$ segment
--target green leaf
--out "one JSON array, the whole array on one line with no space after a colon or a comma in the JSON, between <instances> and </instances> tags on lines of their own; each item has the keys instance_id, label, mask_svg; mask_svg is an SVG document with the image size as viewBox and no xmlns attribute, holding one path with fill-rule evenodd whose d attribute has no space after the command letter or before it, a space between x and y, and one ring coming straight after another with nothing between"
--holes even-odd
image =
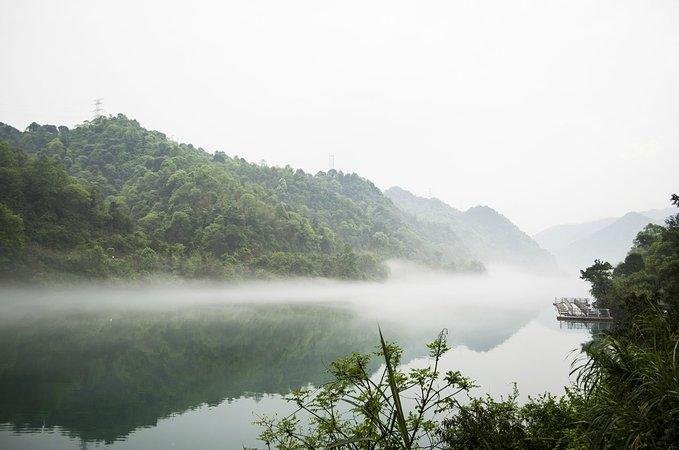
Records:
<instances>
[{"instance_id":1,"label":"green leaf","mask_svg":"<svg viewBox=\"0 0 679 450\"><path fill-rule=\"evenodd\" d=\"M404 411L401 402L394 372L389 356L389 351L386 344L380 327L378 326L381 344L384 356L388 374L388 380L394 401L395 411L398 427L402 437L405 448L410 449L411 445L407 428Z\"/></svg>"}]
</instances>

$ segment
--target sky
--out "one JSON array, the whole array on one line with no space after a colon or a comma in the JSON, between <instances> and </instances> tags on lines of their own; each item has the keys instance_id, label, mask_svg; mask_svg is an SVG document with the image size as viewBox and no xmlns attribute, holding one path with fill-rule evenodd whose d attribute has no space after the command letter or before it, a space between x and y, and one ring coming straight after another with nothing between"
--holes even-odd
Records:
<instances>
[{"instance_id":1,"label":"sky","mask_svg":"<svg viewBox=\"0 0 679 450\"><path fill-rule=\"evenodd\" d=\"M328 169L330 154L334 154L335 169L358 173L384 189L396 184L421 196L433 195L462 210L480 203L495 208L527 232L534 233L549 226L621 215L628 211L668 207L670 194L679 190L679 1L645 0L349 1L118 1L0 1L0 121L22 129L32 122L72 126L91 118L94 98L102 98L106 114L122 113L177 140L272 165L290 165L313 173Z\"/></svg>"}]
</instances>

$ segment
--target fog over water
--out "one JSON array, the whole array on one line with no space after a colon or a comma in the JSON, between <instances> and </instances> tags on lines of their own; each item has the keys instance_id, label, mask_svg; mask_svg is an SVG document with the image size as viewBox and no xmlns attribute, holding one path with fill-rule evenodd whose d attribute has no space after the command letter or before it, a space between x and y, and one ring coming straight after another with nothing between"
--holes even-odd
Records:
<instances>
[{"instance_id":1,"label":"fog over water","mask_svg":"<svg viewBox=\"0 0 679 450\"><path fill-rule=\"evenodd\" d=\"M296 279L229 283L165 280L141 284L84 284L66 287L12 288L0 289L0 311L5 320L23 316L57 311L138 310L169 310L192 306L208 306L244 304L335 303L351 309L364 319L393 324L413 330L429 330L433 333L436 329L449 328L451 336L468 343L477 338L492 336L495 331L517 321L527 321L549 306L555 296L587 296L587 285L575 277L534 275L503 266L491 266L486 274L455 274L429 270L405 261L390 261L391 276L386 282L352 282L321 279Z\"/></svg>"},{"instance_id":2,"label":"fog over water","mask_svg":"<svg viewBox=\"0 0 679 450\"><path fill-rule=\"evenodd\" d=\"M66 448L91 443L123 448L146 448L162 446L184 448L238 448L257 445L258 428L251 424L257 414L285 414L292 409L280 397L292 388L323 383L328 362L353 351L368 352L378 345L377 326L379 322L387 339L399 342L404 348L403 363L411 367L427 365L425 343L433 339L442 328L447 329L452 350L441 360L441 370L460 370L480 385L475 394L507 395L517 382L522 399L548 391L559 394L569 382L569 368L581 344L591 338L589 330L557 322L551 303L555 296L586 296L586 286L575 277L539 276L492 265L483 276L431 272L404 262L390 262L392 277L383 283L307 279L232 283L160 281L150 284L84 284L74 287L0 288L0 382L0 448Z\"/></svg>"},{"instance_id":3,"label":"fog over water","mask_svg":"<svg viewBox=\"0 0 679 450\"><path fill-rule=\"evenodd\" d=\"M386 282L351 282L322 279L301 279L270 281L255 281L225 284L208 282L166 280L144 285L116 284L84 284L68 287L0 290L0 311L5 320L30 315L70 311L77 312L111 310L174 310L192 306L204 306L275 303L279 304L302 303L337 304L355 311L362 319L416 333L428 333L431 338L442 328L449 329L451 340L481 350L490 348L521 324L527 322L549 307L555 296L587 296L587 285L574 277L535 275L500 266L491 266L487 274L453 274L434 271L403 261L392 261L389 265L392 275Z\"/></svg>"},{"instance_id":4,"label":"fog over water","mask_svg":"<svg viewBox=\"0 0 679 450\"><path fill-rule=\"evenodd\" d=\"M0 287L3 302L0 307L35 306L63 306L142 308L161 308L189 305L242 302L266 302L341 301L355 302L356 306L367 307L376 305L390 309L410 308L423 302L429 306L437 305L443 300L466 304L494 305L498 307L529 303L547 292L566 289L586 296L587 285L571 276L550 276L536 275L509 267L491 265L486 274L465 274L431 270L410 262L394 260L388 263L392 275L385 282L359 282L322 279L294 279L241 281L227 283L156 278L155 281L140 283L89 283L40 286L34 288L16 287Z\"/></svg>"}]
</instances>

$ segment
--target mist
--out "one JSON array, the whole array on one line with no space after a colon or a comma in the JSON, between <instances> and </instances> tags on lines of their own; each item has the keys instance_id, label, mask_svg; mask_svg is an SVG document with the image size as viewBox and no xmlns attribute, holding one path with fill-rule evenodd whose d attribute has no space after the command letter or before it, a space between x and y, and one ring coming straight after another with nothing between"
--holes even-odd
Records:
<instances>
[{"instance_id":1,"label":"mist","mask_svg":"<svg viewBox=\"0 0 679 450\"><path fill-rule=\"evenodd\" d=\"M254 446L327 447L365 442L408 448L431 433L454 449L465 439L527 448L544 445L665 448L676 441L676 383L678 195L676 183L679 160L679 3L675 0L535 0L322 2L311 0L226 2L171 0L96 2L80 0L0 0L0 295L0 449L105 446L109 448L250 448ZM253 424L257 414L287 415L296 407L326 416L291 433L288 421ZM432 386L440 381L463 397L510 398L502 405L480 401L470 415ZM401 397L410 410L443 412L430 424L400 411ZM288 404L285 396L307 386L325 393ZM336 399L355 406L341 421L327 405ZM576 371L571 364L578 356L590 361Z\"/></svg>"},{"instance_id":2,"label":"mist","mask_svg":"<svg viewBox=\"0 0 679 450\"><path fill-rule=\"evenodd\" d=\"M353 311L362 320L372 322L375 328L380 324L387 329L398 329L400 334L430 339L444 328L449 329L453 341L481 349L487 349L499 343L518 328L551 307L552 300L558 296L587 296L586 285L573 277L536 275L504 266L491 266L486 274L457 274L433 270L405 261L391 260L389 264L392 276L385 282L358 282L303 278L268 281L244 281L236 283L166 280L140 284L120 283L83 284L40 288L3 288L0 292L0 314L5 322L43 315L146 311L157 312L225 306L292 304L309 305L328 305Z\"/></svg>"},{"instance_id":3,"label":"mist","mask_svg":"<svg viewBox=\"0 0 679 450\"><path fill-rule=\"evenodd\" d=\"M123 383L132 400L145 379L184 387L184 379L201 379L188 392L216 392L197 395L198 403L187 403L176 411L188 413L157 421L152 430L137 429L144 424L129 416L122 417L119 447L134 446L146 440L158 442L179 429L190 435L213 436L212 424L224 417L232 418L222 430L229 442L257 443L258 429L251 424L257 414L280 414L292 408L281 398L292 388L318 385L327 380L326 370L332 359L354 352L371 352L379 347L378 324L388 340L402 345L404 369L428 366L426 345L445 328L452 351L441 360L440 371L459 370L479 384L472 394L500 396L512 393L514 381L519 385L522 401L547 391L558 395L572 381L567 374L581 344L591 337L586 328L565 329L556 322L551 304L555 296L585 296L586 286L573 277L536 275L504 266L490 266L485 274L454 274L428 269L405 261L389 261L392 276L386 282L354 282L317 279L294 279L232 283L166 280L142 284L108 283L28 288L4 288L0 290L0 336L6 335L21 352L8 355L23 371L21 377L38 377L45 369L41 360L73 361L73 372L97 373L110 357L124 372ZM97 418L82 434L105 437L98 422L111 420L94 405L86 413ZM167 402L161 388L157 395L154 388L146 406L152 409ZM74 390L72 395L81 402L90 398L89 390ZM26 394L15 408L25 408L32 396ZM100 380L91 388L101 389L111 381ZM224 348L222 356L209 342ZM176 410L160 408L167 416ZM150 380L145 366L153 368ZM176 442L186 442L185 437L175 437ZM7 440L21 446L25 441ZM210 355L207 361L199 358L204 354ZM29 372L35 363L37 373ZM81 407L72 413L83 414Z\"/></svg>"}]
</instances>

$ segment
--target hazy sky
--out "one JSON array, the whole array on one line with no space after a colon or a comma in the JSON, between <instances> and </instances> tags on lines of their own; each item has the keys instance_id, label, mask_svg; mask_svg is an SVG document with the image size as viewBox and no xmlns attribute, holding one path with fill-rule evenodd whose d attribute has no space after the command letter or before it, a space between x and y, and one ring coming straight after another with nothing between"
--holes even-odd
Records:
<instances>
[{"instance_id":1,"label":"hazy sky","mask_svg":"<svg viewBox=\"0 0 679 450\"><path fill-rule=\"evenodd\" d=\"M432 194L459 208L487 203L531 233L553 224L581 221L668 205L669 194L679 189L679 1L546 1L279 1L202 2L198 1L0 1L0 120L22 129L31 122L73 125L90 118L93 98L103 97L106 112L125 114L184 142L278 165L288 164L313 172L327 169L329 152L335 154L336 168L366 176L383 189L397 184L420 195Z\"/></svg>"}]
</instances>

